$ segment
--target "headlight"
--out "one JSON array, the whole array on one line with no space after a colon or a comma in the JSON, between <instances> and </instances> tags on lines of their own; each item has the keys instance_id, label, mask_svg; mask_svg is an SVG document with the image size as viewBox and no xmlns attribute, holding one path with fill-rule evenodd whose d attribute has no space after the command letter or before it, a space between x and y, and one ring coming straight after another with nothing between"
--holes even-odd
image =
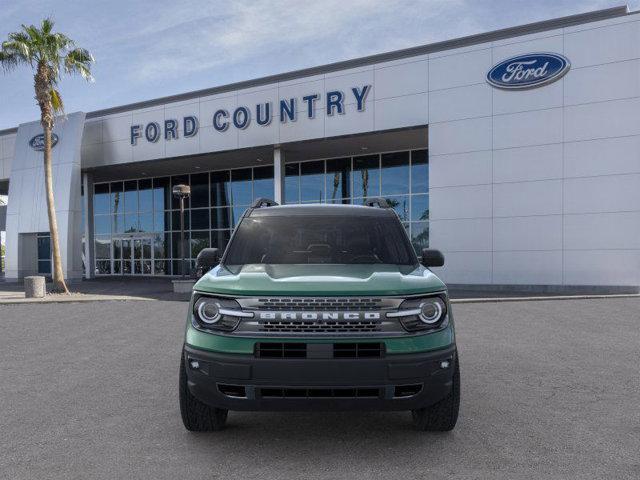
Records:
<instances>
[{"instance_id":1,"label":"headlight","mask_svg":"<svg viewBox=\"0 0 640 480\"><path fill-rule=\"evenodd\" d=\"M193 310L193 317L194 325L201 328L226 331L231 331L236 328L243 317L253 318L253 312L248 312L242 311L240 306L234 299L226 299L201 295L198 294L194 299Z\"/></svg>"},{"instance_id":2,"label":"headlight","mask_svg":"<svg viewBox=\"0 0 640 480\"><path fill-rule=\"evenodd\" d=\"M390 312L385 315L389 318L398 318L403 327L408 331L416 331L439 328L445 324L447 317L447 307L446 298L444 294L427 297L415 298L404 300L396 312Z\"/></svg>"},{"instance_id":3,"label":"headlight","mask_svg":"<svg viewBox=\"0 0 640 480\"><path fill-rule=\"evenodd\" d=\"M441 299L437 297L433 297L425 300L425 301L419 305L420 310L419 317L422 322L428 325L432 325L436 324L441 320L446 307Z\"/></svg>"},{"instance_id":4,"label":"headlight","mask_svg":"<svg viewBox=\"0 0 640 480\"><path fill-rule=\"evenodd\" d=\"M220 304L214 299L203 297L196 304L196 311L200 321L208 325L213 324L220 320L221 316L219 312L220 308Z\"/></svg>"}]
</instances>

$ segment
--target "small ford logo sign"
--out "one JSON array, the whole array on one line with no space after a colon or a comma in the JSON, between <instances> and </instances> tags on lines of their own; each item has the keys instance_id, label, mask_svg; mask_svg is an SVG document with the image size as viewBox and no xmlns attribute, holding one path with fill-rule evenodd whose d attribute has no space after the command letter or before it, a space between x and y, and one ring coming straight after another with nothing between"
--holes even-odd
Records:
<instances>
[{"instance_id":1,"label":"small ford logo sign","mask_svg":"<svg viewBox=\"0 0 640 480\"><path fill-rule=\"evenodd\" d=\"M534 53L518 56L507 59L494 66L487 74L487 82L496 88L505 89L523 89L539 87L557 80L566 74L570 67L570 63L568 59L560 54L550 53Z\"/></svg>"},{"instance_id":2,"label":"small ford logo sign","mask_svg":"<svg viewBox=\"0 0 640 480\"><path fill-rule=\"evenodd\" d=\"M39 134L31 138L29 144L34 150L39 151L44 151L45 147L44 134ZM51 133L51 147L53 148L58 142L59 138L55 133Z\"/></svg>"}]
</instances>

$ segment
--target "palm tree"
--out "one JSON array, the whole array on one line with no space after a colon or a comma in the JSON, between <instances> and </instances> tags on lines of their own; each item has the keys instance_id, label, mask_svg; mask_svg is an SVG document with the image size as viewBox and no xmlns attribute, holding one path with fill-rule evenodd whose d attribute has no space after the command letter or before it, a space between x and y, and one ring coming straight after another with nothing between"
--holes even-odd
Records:
<instances>
[{"instance_id":1,"label":"palm tree","mask_svg":"<svg viewBox=\"0 0 640 480\"><path fill-rule=\"evenodd\" d=\"M52 32L54 22L48 18L43 20L40 27L22 25L22 31L10 33L7 40L3 42L0 48L0 63L6 72L22 65L30 66L34 73L35 98L41 111L41 122L44 132L44 166L48 216L53 254L53 291L68 293L62 269L59 244L59 239L54 202L51 159L52 133L56 114L63 114L63 103L57 87L61 77L61 70L68 74L79 74L88 81L92 80L90 67L94 59L86 49L76 47L75 43L64 34Z\"/></svg>"}]
</instances>

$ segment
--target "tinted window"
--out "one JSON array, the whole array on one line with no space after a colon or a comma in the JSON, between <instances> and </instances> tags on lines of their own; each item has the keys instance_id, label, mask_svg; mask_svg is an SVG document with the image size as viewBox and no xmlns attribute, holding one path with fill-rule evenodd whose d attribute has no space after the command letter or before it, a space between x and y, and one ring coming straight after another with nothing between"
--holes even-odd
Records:
<instances>
[{"instance_id":1,"label":"tinted window","mask_svg":"<svg viewBox=\"0 0 640 480\"><path fill-rule=\"evenodd\" d=\"M246 217L239 225L225 260L225 265L264 264L376 264L415 265L416 259L402 225L393 217L363 216L343 215Z\"/></svg>"}]
</instances>

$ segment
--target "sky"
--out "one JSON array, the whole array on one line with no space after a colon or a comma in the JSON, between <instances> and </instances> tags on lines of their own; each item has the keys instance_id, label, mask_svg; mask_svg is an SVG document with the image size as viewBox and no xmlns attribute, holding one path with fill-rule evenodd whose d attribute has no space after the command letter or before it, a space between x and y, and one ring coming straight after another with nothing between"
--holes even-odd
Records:
<instances>
[{"instance_id":1,"label":"sky","mask_svg":"<svg viewBox=\"0 0 640 480\"><path fill-rule=\"evenodd\" d=\"M90 1L66 0L60 1L0 0L0 40L6 40L8 33L19 30L21 24L39 23L44 16L51 16L56 23L56 29L74 39L78 45L90 50L96 61L93 67L95 81L89 84L78 78L64 77L60 87L66 112L91 111L290 71L547 19L621 5L623 0L323 0L303 1L285 0L201 1L131 0ZM15 127L21 123L37 120L39 115L33 96L32 72L25 67L8 72L0 71L0 129ZM640 0L627 1L631 11L640 8Z\"/></svg>"}]
</instances>

